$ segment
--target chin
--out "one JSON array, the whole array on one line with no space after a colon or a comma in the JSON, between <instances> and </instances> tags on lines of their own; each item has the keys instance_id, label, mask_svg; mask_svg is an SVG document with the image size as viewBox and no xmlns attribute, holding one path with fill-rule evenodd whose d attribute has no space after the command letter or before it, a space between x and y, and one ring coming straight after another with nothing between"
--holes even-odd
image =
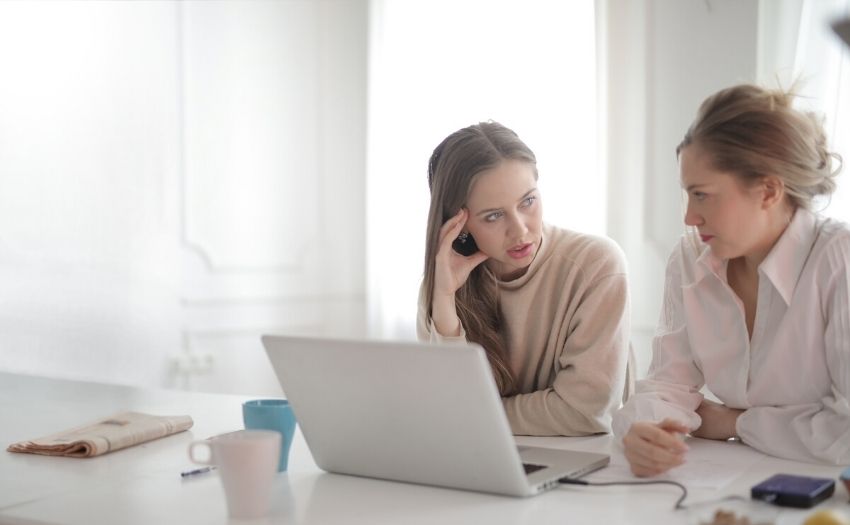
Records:
<instances>
[{"instance_id":1,"label":"chin","mask_svg":"<svg viewBox=\"0 0 850 525\"><path fill-rule=\"evenodd\" d=\"M712 246L710 248L713 254L717 257L721 259L725 259L729 257L728 256L727 254L724 250L716 248Z\"/></svg>"},{"instance_id":2,"label":"chin","mask_svg":"<svg viewBox=\"0 0 850 525\"><path fill-rule=\"evenodd\" d=\"M728 249L724 249L722 246L718 248L713 246L711 248L713 253L720 259L727 259L731 260L741 256L741 254L733 250Z\"/></svg>"}]
</instances>

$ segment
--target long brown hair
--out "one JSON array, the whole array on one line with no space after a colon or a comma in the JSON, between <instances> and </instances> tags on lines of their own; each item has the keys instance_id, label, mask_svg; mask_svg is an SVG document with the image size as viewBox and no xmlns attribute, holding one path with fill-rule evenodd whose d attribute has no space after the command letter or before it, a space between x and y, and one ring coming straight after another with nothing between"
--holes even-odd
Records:
<instances>
[{"instance_id":1,"label":"long brown hair","mask_svg":"<svg viewBox=\"0 0 850 525\"><path fill-rule=\"evenodd\" d=\"M841 171L841 156L827 150L826 138L821 119L813 113L792 108L793 93L780 90L771 90L753 85L743 84L721 90L706 99L699 108L696 118L676 150L677 157L682 149L696 143L709 154L714 168L734 175L745 184L754 184L767 175L774 175L781 179L793 207L811 208L814 196L831 194L836 188L834 177ZM833 160L838 161L839 166L833 170Z\"/></svg>"},{"instance_id":2,"label":"long brown hair","mask_svg":"<svg viewBox=\"0 0 850 525\"><path fill-rule=\"evenodd\" d=\"M520 160L532 165L537 176L535 155L518 137L516 133L501 124L491 121L469 126L450 135L439 144L431 156L428 167L428 179L431 197L427 229L423 287L426 294L426 312L431 316L435 273L435 262L441 226L460 211L467 201L472 185L480 173L496 166L506 160ZM459 318L466 332L468 340L480 344L485 350L501 394L508 395L515 390L515 380L507 362L507 346L502 330L502 319L496 275L482 263L473 270L465 283L455 294L455 302Z\"/></svg>"}]
</instances>

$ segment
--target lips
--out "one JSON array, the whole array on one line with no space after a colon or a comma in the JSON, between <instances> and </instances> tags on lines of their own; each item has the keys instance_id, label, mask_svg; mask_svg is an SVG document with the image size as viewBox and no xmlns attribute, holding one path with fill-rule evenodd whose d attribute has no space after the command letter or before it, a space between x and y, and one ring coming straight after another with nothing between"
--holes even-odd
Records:
<instances>
[{"instance_id":1,"label":"lips","mask_svg":"<svg viewBox=\"0 0 850 525\"><path fill-rule=\"evenodd\" d=\"M700 234L700 237L703 243L707 243L713 239L714 237L715 236L711 235Z\"/></svg>"},{"instance_id":2,"label":"lips","mask_svg":"<svg viewBox=\"0 0 850 525\"><path fill-rule=\"evenodd\" d=\"M526 243L517 246L508 250L507 253L511 258L518 259L522 259L531 255L533 250L534 244L532 243Z\"/></svg>"}]
</instances>

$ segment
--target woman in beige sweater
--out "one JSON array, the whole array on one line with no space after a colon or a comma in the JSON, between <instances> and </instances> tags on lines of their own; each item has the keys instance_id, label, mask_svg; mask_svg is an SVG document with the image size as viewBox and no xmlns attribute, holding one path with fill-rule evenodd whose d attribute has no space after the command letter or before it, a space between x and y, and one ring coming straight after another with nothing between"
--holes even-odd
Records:
<instances>
[{"instance_id":1,"label":"woman in beige sweater","mask_svg":"<svg viewBox=\"0 0 850 525\"><path fill-rule=\"evenodd\" d=\"M625 259L620 249L610 240L566 230L542 223L542 199L537 185L536 157L511 129L489 121L465 128L450 135L435 149L429 163L430 208L427 233L424 278L420 294L417 332L420 339L433 342L468 341L480 344L487 354L513 433L524 435L583 435L610 431L613 411L617 410L624 395L629 347L629 308Z\"/></svg>"}]
</instances>

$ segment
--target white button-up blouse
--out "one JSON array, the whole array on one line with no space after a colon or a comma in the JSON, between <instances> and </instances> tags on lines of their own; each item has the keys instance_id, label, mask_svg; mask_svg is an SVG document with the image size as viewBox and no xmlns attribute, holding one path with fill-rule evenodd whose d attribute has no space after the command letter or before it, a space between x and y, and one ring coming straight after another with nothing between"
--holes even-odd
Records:
<instances>
[{"instance_id":1,"label":"white button-up blouse","mask_svg":"<svg viewBox=\"0 0 850 525\"><path fill-rule=\"evenodd\" d=\"M634 421L660 421L666 417L681 421L695 431L702 421L695 411L703 399L700 389L705 385L719 400L731 408L746 409L737 421L737 433L744 442L765 453L796 460L850 464L850 271L850 227L799 208L788 227L759 267L758 301L751 340L747 331L743 304L727 283L726 272L728 261L717 258L708 247L685 235L668 261L663 308L653 344L653 357L647 378L637 382L636 393L615 416L613 427L615 434L622 438Z\"/></svg>"}]
</instances>

